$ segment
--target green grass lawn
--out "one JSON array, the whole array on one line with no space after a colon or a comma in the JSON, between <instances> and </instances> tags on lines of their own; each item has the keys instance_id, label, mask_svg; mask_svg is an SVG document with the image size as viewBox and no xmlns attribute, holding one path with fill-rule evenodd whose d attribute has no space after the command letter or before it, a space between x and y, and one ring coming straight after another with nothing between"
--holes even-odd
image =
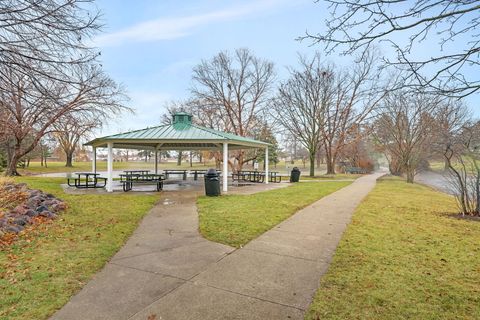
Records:
<instances>
[{"instance_id":1,"label":"green grass lawn","mask_svg":"<svg viewBox=\"0 0 480 320\"><path fill-rule=\"evenodd\" d=\"M70 208L51 223L40 225L29 234L21 236L12 246L0 249L0 319L45 319L55 311L63 306L106 262L124 243L129 236L136 228L139 221L160 197L156 195L134 195L125 193L94 195L65 195L59 186L65 179L23 177L16 180L28 183L30 187L53 193L67 202Z\"/></svg>"},{"instance_id":2,"label":"green grass lawn","mask_svg":"<svg viewBox=\"0 0 480 320\"><path fill-rule=\"evenodd\" d=\"M439 172L444 172L445 166L445 165L443 161L430 161L429 164L429 166L432 171Z\"/></svg>"},{"instance_id":3,"label":"green grass lawn","mask_svg":"<svg viewBox=\"0 0 480 320\"><path fill-rule=\"evenodd\" d=\"M430 170L435 171L433 172L444 173L445 171L445 165L444 161L430 161L429 164ZM466 168L467 172L473 173L475 170L473 166L472 168L470 161L473 159L466 157L465 158ZM463 166L458 162L453 162L453 167L457 170L462 170Z\"/></svg>"},{"instance_id":4,"label":"green grass lawn","mask_svg":"<svg viewBox=\"0 0 480 320\"><path fill-rule=\"evenodd\" d=\"M348 174L338 173L336 174L329 174L317 175L313 177L311 177L307 175L302 175L300 176L300 180L320 180L318 181L325 180L337 180L350 179L354 180L364 175L362 174Z\"/></svg>"},{"instance_id":5,"label":"green grass lawn","mask_svg":"<svg viewBox=\"0 0 480 320\"><path fill-rule=\"evenodd\" d=\"M29 167L24 169L20 168L19 167L18 172L23 175L28 175L46 173L88 171L92 171L92 165L90 161L84 162L74 162L72 167L65 167L65 162L59 161L52 161L47 163L47 167L41 166L39 161L31 161ZM173 162L166 162L164 161L159 163L159 169L173 169L177 168L190 169L205 169L215 167L215 162L213 161L203 163L193 162L191 167L189 162L183 161L180 166ZM154 162L136 161L129 161L127 162L114 162L113 165L114 170L135 169L147 169L154 170ZM308 174L308 166L303 168L303 164L299 161L297 161L293 164L282 161L275 166L274 164L270 164L270 171L277 171L283 173L290 172L293 167L297 165L304 175ZM97 160L97 170L102 171L107 171L107 162L98 160ZM325 165L321 165L321 167L315 169L318 175L325 173ZM252 166L249 164L245 166L244 170L253 170ZM263 166L261 164L258 170L262 170Z\"/></svg>"},{"instance_id":6,"label":"green grass lawn","mask_svg":"<svg viewBox=\"0 0 480 320\"><path fill-rule=\"evenodd\" d=\"M340 182L298 183L289 187L263 192L251 195L228 195L220 197L199 197L197 202L199 213L200 231L204 237L213 241L236 247L240 247L273 227L293 214L300 209L329 194L349 184L350 182Z\"/></svg>"},{"instance_id":7,"label":"green grass lawn","mask_svg":"<svg viewBox=\"0 0 480 320\"><path fill-rule=\"evenodd\" d=\"M340 243L328 272L321 281L320 287L305 319L480 319L480 222L458 219L446 214L457 211L453 198L424 186L407 184L396 179L386 179L381 181L362 203L357 210Z\"/></svg>"},{"instance_id":8,"label":"green grass lawn","mask_svg":"<svg viewBox=\"0 0 480 320\"><path fill-rule=\"evenodd\" d=\"M21 175L28 175L44 173L69 172L86 171L90 172L92 169L92 162L74 162L72 167L65 167L65 162L53 162L48 162L48 167L41 166L39 162L31 162L28 168L23 169L19 168L18 170ZM114 162L113 165L114 170L135 169L147 169L154 170L154 162L134 161L130 161L128 162ZM192 168L204 169L215 166L214 162L208 163L193 163L191 168L189 163L183 162L181 166L177 166L176 163L168 162L170 163L162 162L159 165L159 169L163 169L167 168L171 169L178 168L183 168L187 169ZM102 171L107 171L107 161L97 161L97 170Z\"/></svg>"}]
</instances>

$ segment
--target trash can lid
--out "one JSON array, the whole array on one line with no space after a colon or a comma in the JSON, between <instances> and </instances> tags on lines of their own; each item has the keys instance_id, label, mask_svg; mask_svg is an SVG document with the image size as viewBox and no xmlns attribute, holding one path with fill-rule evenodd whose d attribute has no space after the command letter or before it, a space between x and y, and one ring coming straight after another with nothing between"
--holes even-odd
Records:
<instances>
[{"instance_id":1,"label":"trash can lid","mask_svg":"<svg viewBox=\"0 0 480 320\"><path fill-rule=\"evenodd\" d=\"M205 175L206 176L218 176L218 174L216 170L217 169L210 168L212 169L208 169Z\"/></svg>"}]
</instances>

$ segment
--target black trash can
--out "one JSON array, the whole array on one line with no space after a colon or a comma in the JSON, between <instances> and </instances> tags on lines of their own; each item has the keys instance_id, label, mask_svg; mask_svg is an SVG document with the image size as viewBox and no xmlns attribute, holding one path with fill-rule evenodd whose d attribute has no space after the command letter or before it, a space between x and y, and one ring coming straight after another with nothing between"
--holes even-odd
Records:
<instances>
[{"instance_id":1,"label":"black trash can","mask_svg":"<svg viewBox=\"0 0 480 320\"><path fill-rule=\"evenodd\" d=\"M220 182L219 175L215 169L210 169L205 173L204 177L205 185L205 194L208 196L218 196L221 194L220 189Z\"/></svg>"},{"instance_id":2,"label":"black trash can","mask_svg":"<svg viewBox=\"0 0 480 320\"><path fill-rule=\"evenodd\" d=\"M299 182L300 174L300 169L299 171L298 167L294 167L291 172L290 181L291 182Z\"/></svg>"}]
</instances>

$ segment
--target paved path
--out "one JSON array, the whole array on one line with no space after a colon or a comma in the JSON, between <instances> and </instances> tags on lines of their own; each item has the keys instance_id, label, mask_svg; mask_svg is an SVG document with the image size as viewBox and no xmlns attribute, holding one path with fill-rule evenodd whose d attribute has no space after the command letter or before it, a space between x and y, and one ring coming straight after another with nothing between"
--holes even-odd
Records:
<instances>
[{"instance_id":1,"label":"paved path","mask_svg":"<svg viewBox=\"0 0 480 320\"><path fill-rule=\"evenodd\" d=\"M94 277L65 307L55 314L51 319L278 319L303 319L304 313L311 301L321 276L327 269L330 260L355 207L373 187L380 173L360 178L350 185L318 201L302 210L239 250L205 240L198 233L198 219L195 206L196 192L183 193L179 192L166 195L162 204L155 207L143 221L132 237L99 274ZM241 193L248 194L250 189L241 188Z\"/></svg>"}]
</instances>

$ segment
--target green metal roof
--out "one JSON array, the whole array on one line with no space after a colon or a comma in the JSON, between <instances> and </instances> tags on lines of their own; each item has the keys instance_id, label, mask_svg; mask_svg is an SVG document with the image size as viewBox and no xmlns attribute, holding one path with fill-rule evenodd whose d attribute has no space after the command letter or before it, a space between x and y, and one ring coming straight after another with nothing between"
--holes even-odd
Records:
<instances>
[{"instance_id":1,"label":"green metal roof","mask_svg":"<svg viewBox=\"0 0 480 320\"><path fill-rule=\"evenodd\" d=\"M115 147L120 148L147 149L187 149L194 150L219 148L221 143L228 142L230 149L255 148L268 146L268 143L241 136L212 129L193 124L190 121L178 122L172 124L153 127L97 138L84 144L99 147L104 147L109 142L113 142ZM185 113L177 114L183 116L185 115L192 117Z\"/></svg>"}]
</instances>

